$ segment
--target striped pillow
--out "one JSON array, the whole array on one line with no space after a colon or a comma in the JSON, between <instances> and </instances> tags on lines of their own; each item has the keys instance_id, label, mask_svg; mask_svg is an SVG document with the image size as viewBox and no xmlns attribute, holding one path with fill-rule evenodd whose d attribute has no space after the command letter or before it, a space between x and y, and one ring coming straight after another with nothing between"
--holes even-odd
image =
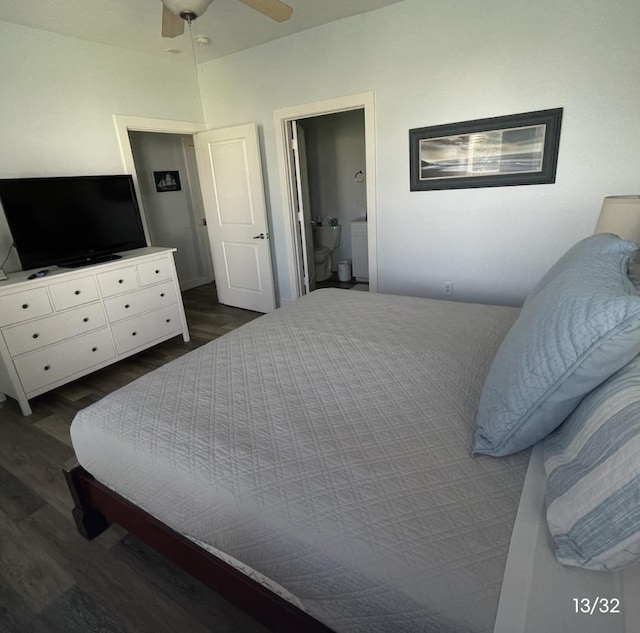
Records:
<instances>
[{"instance_id":1,"label":"striped pillow","mask_svg":"<svg viewBox=\"0 0 640 633\"><path fill-rule=\"evenodd\" d=\"M555 543L555 555L561 564L596 570L615 570L640 561L640 357L636 357L587 396L559 429L545 440L544 452L547 477L546 497L548 526Z\"/></svg>"}]
</instances>

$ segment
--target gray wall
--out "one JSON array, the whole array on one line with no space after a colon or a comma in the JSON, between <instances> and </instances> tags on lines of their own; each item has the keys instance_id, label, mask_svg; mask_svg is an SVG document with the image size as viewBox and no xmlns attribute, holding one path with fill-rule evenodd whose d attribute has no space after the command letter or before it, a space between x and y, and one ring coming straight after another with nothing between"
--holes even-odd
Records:
<instances>
[{"instance_id":1,"label":"gray wall","mask_svg":"<svg viewBox=\"0 0 640 633\"><path fill-rule=\"evenodd\" d=\"M378 287L381 292L441 297L443 281L454 282L454 298L518 304L547 269L570 246L593 231L604 195L640 193L638 174L640 75L639 1L630 0L558 2L554 0L459 0L454 3L406 0L389 7L325 25L202 65L200 81L206 120L213 128L253 121L261 127L267 188L280 288L290 288L285 236L290 217L283 211L273 115L274 110L370 91L374 91L377 194ZM556 184L424 192L409 191L409 129L557 107L565 107Z\"/></svg>"},{"instance_id":2,"label":"gray wall","mask_svg":"<svg viewBox=\"0 0 640 633\"><path fill-rule=\"evenodd\" d=\"M194 121L202 120L197 80L192 62L171 57L163 58L20 26L0 21L0 84L3 88L0 103L0 177L57 176L123 173L123 163L113 120L114 114ZM4 254L11 243L11 235L0 212L0 253ZM14 255L5 267L7 271L20 270L19 259Z\"/></svg>"},{"instance_id":3,"label":"gray wall","mask_svg":"<svg viewBox=\"0 0 640 633\"><path fill-rule=\"evenodd\" d=\"M113 114L199 121L204 119L211 128L254 122L260 127L267 199L279 288L291 288L286 235L291 219L283 212L273 119L273 110L368 91L374 91L378 220L378 283L380 291L441 297L443 281L453 281L455 299L519 303L544 272L569 246L593 231L604 195L639 194L638 168L640 81L639 3L635 0L558 2L554 0L460 0L455 3L427 3L422 0L406 0L389 7L325 25L201 65L198 81L192 65L178 58L156 57L0 22L0 56L2 60L2 101L0 105L0 174L5 177L123 172L122 161L113 123ZM555 107L565 107L556 184L427 192L409 192L408 129ZM12 241L4 225L0 225L0 252L5 252ZM15 270L19 263L13 257L6 270Z\"/></svg>"},{"instance_id":4,"label":"gray wall","mask_svg":"<svg viewBox=\"0 0 640 633\"><path fill-rule=\"evenodd\" d=\"M188 281L205 276L197 236L197 232L188 189L187 169L182 142L183 136L172 134L140 132L129 132L138 180L141 200L145 213L152 246L176 247L175 260L179 278L182 286ZM173 171L178 170L181 182L181 191L156 192L154 171Z\"/></svg>"}]
</instances>

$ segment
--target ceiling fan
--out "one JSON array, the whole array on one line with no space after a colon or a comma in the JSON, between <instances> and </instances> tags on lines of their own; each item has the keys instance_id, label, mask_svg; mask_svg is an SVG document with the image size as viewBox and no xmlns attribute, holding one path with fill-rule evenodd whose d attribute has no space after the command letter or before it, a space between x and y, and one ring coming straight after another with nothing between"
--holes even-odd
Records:
<instances>
[{"instance_id":1,"label":"ceiling fan","mask_svg":"<svg viewBox=\"0 0 640 633\"><path fill-rule=\"evenodd\" d=\"M162 37L175 37L184 33L184 22L191 22L204 13L213 0L163 0ZM280 0L238 0L244 4L277 22L283 22L289 19L294 11L291 7Z\"/></svg>"}]
</instances>

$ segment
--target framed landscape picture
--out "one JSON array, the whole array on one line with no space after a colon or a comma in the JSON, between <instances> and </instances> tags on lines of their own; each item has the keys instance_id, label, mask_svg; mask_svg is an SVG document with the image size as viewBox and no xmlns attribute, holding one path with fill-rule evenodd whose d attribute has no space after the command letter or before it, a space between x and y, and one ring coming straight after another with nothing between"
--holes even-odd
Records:
<instances>
[{"instance_id":1,"label":"framed landscape picture","mask_svg":"<svg viewBox=\"0 0 640 633\"><path fill-rule=\"evenodd\" d=\"M410 185L412 191L534 184L546 184L555 182L562 114L562 108L414 129L409 130L410 150Z\"/></svg>"}]
</instances>

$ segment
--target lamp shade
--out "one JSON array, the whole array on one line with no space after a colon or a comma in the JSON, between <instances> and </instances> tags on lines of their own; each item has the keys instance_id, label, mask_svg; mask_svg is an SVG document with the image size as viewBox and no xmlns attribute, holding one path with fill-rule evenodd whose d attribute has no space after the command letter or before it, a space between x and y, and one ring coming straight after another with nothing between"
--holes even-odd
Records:
<instances>
[{"instance_id":1,"label":"lamp shade","mask_svg":"<svg viewBox=\"0 0 640 633\"><path fill-rule=\"evenodd\" d=\"M613 233L628 241L640 243L640 195L629 195L625 196L612 196L604 198L603 204L597 224L594 233Z\"/></svg>"}]
</instances>

